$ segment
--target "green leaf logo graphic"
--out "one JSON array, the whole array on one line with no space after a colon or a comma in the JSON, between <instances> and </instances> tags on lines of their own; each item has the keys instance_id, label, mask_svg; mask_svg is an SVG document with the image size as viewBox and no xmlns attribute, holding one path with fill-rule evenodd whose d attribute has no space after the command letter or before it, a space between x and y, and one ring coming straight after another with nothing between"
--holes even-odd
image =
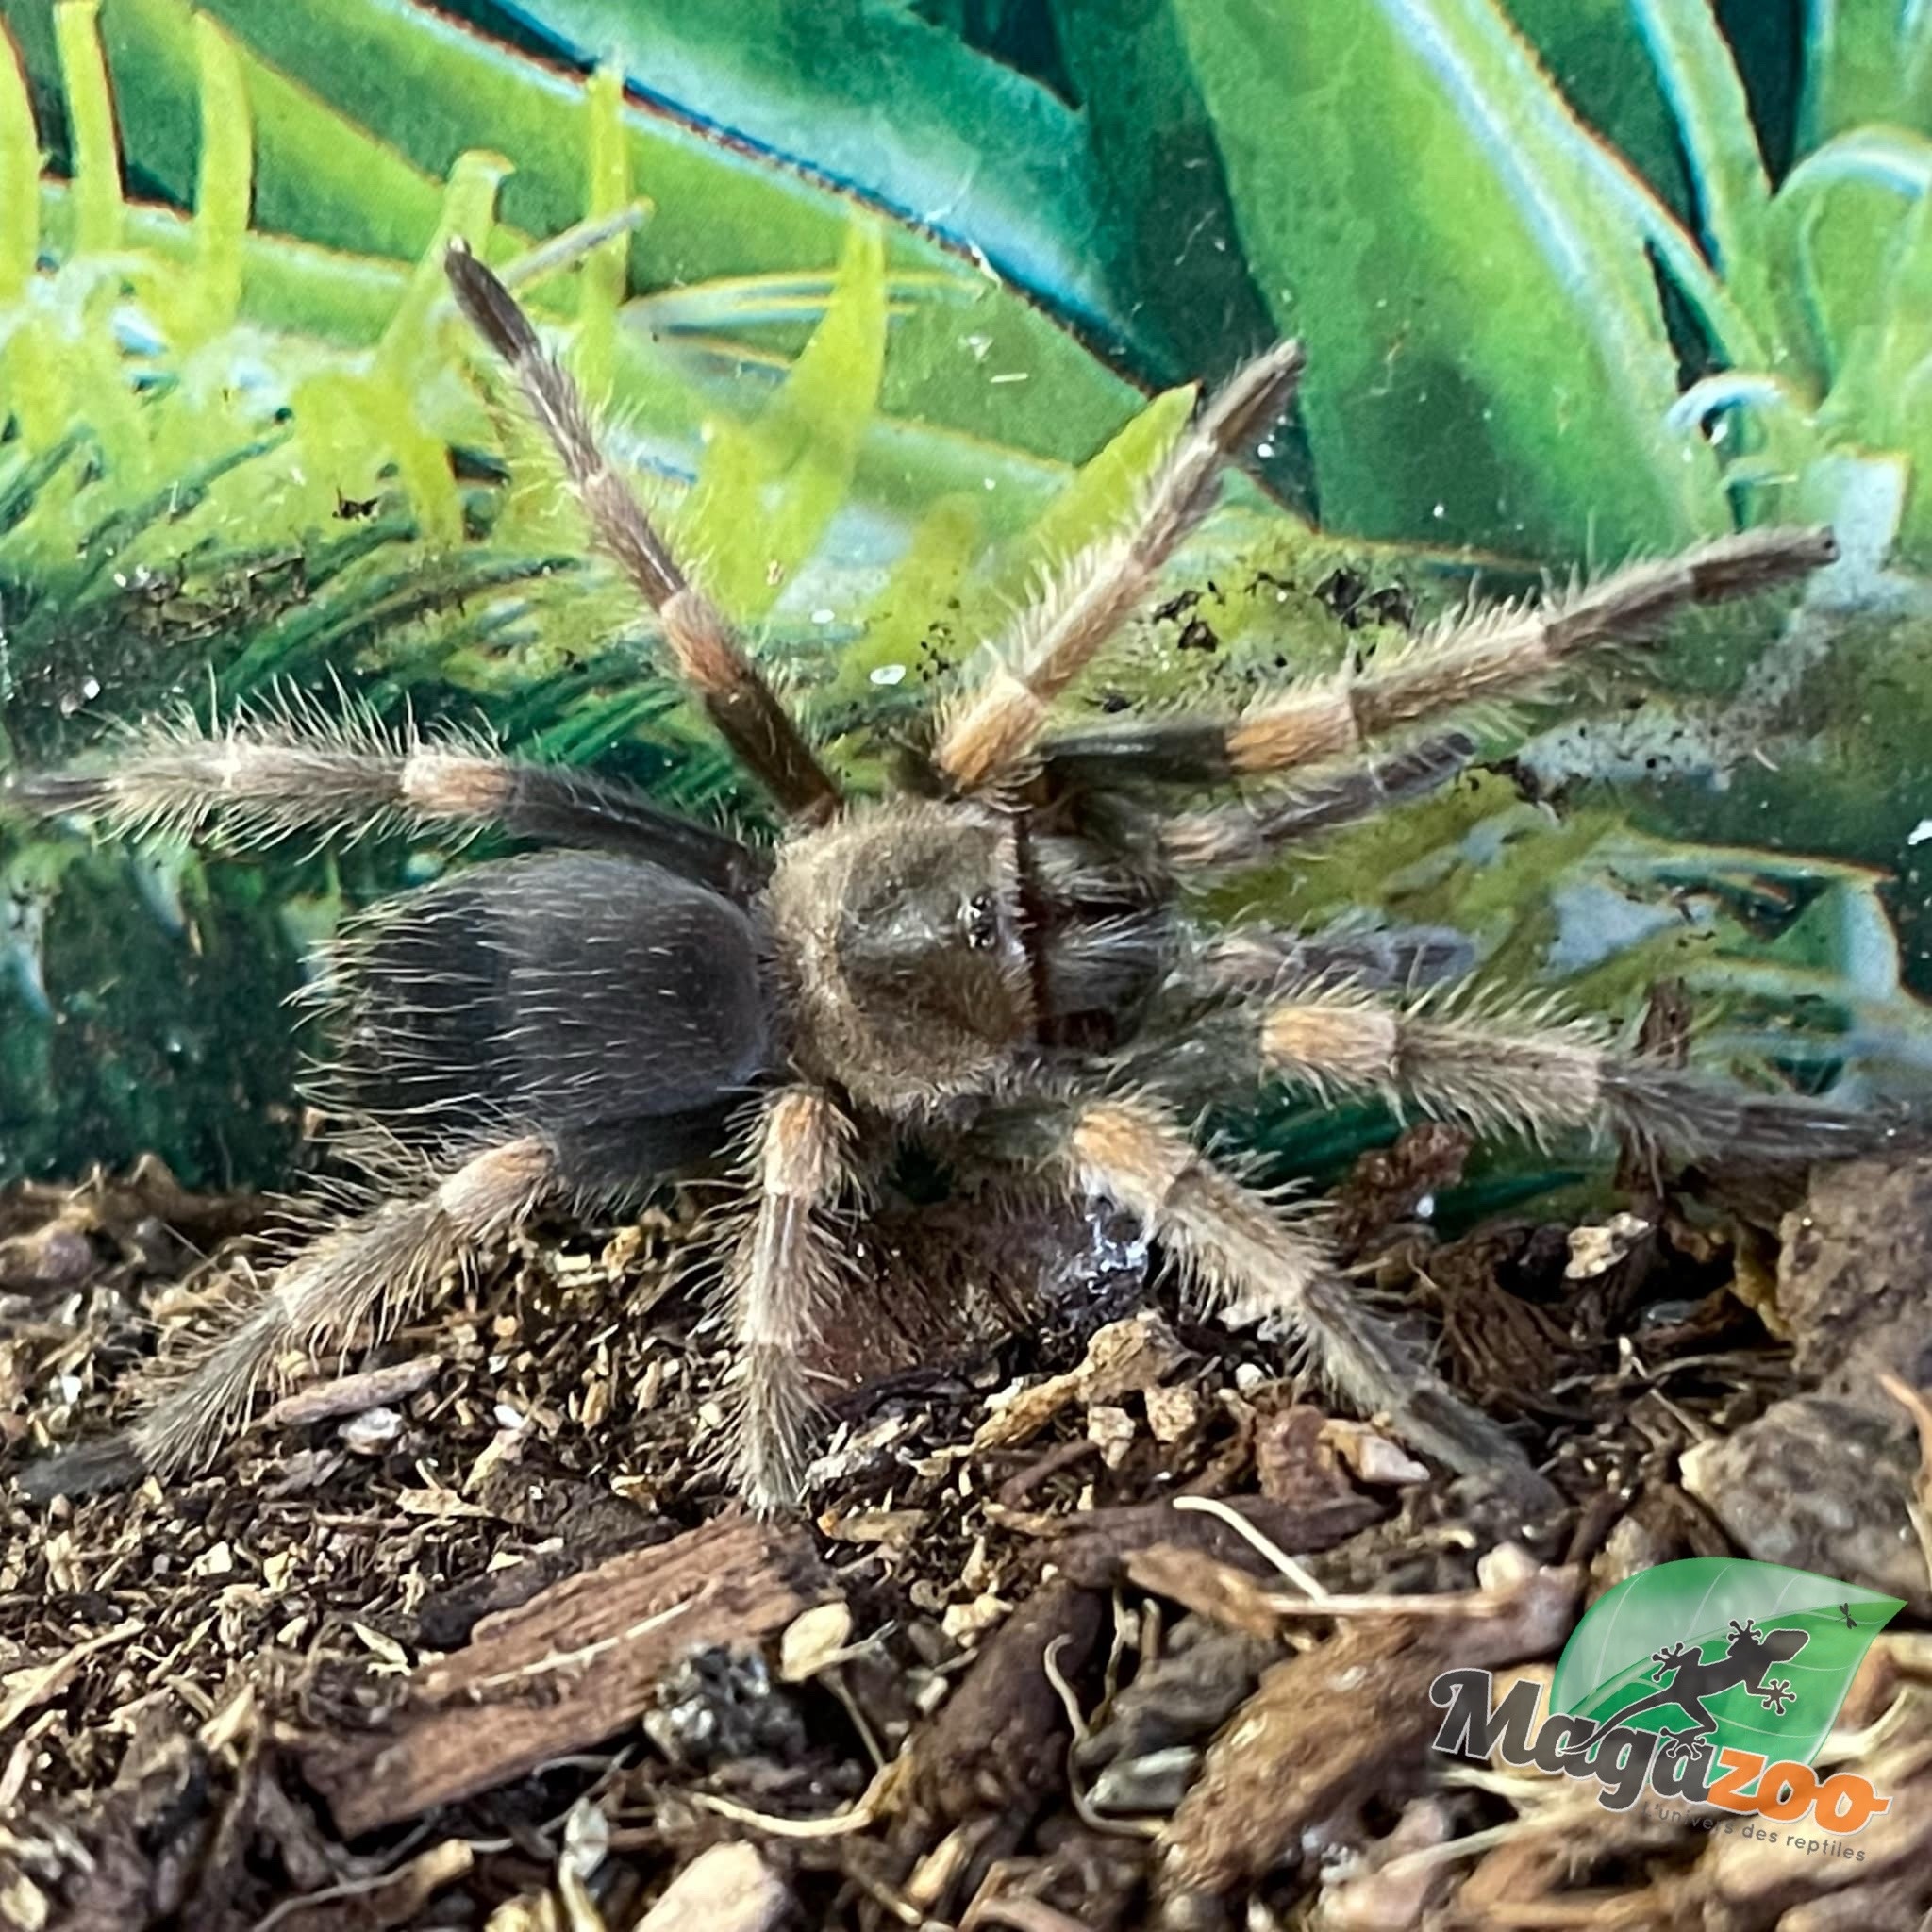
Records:
<instances>
[{"instance_id":1,"label":"green leaf logo graphic","mask_svg":"<svg viewBox=\"0 0 1932 1932\"><path fill-rule=\"evenodd\" d=\"M1643 1730L1702 1735L1714 1752L1729 1747L1808 1765L1824 1742L1871 1641L1903 1607L1902 1601L1813 1573L1744 1559L1697 1558L1657 1565L1611 1589L1591 1607L1569 1640L1557 1667L1548 1709L1602 1723L1614 1720Z\"/></svg>"}]
</instances>

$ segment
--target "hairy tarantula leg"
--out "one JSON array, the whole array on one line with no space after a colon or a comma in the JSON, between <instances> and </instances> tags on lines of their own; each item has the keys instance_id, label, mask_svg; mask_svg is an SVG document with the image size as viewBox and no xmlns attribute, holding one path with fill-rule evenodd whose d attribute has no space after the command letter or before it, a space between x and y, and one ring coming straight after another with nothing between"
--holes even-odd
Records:
<instances>
[{"instance_id":1,"label":"hairy tarantula leg","mask_svg":"<svg viewBox=\"0 0 1932 1932\"><path fill-rule=\"evenodd\" d=\"M684 875L741 897L758 888L767 869L761 856L724 834L663 811L639 791L591 775L505 758L461 742L388 738L373 724L340 724L292 709L242 715L224 730L205 732L192 719L148 728L125 738L112 763L96 772L59 773L15 779L8 792L42 814L80 812L97 816L117 835L196 835L216 821L243 842L269 842L303 830L364 832L388 826L498 825L511 835L649 858Z\"/></svg>"},{"instance_id":2,"label":"hairy tarantula leg","mask_svg":"<svg viewBox=\"0 0 1932 1932\"><path fill-rule=\"evenodd\" d=\"M478 1248L508 1234L560 1186L549 1143L533 1137L505 1142L470 1159L424 1197L385 1205L321 1237L280 1271L267 1293L175 1383L159 1393L123 1439L87 1445L27 1468L18 1478L30 1497L41 1499L114 1485L144 1472L171 1474L203 1463L221 1439L244 1424L253 1396L291 1355L313 1356L344 1342L364 1321L391 1325L426 1298Z\"/></svg>"},{"instance_id":3,"label":"hairy tarantula leg","mask_svg":"<svg viewBox=\"0 0 1932 1932\"><path fill-rule=\"evenodd\" d=\"M803 1357L814 1338L840 1256L826 1218L847 1182L846 1153L852 1127L829 1099L813 1090L798 1088L775 1095L765 1108L755 1151L757 1205L731 1257L727 1277L741 1390L728 1467L737 1491L761 1514L795 1506L801 1494L817 1406L808 1386Z\"/></svg>"},{"instance_id":4,"label":"hairy tarantula leg","mask_svg":"<svg viewBox=\"0 0 1932 1932\"><path fill-rule=\"evenodd\" d=\"M1259 700L1235 717L1186 716L1149 723L1133 733L1110 730L1069 734L1044 748L1051 761L1078 766L1108 755L1119 758L1131 738L1145 775L1186 784L1212 784L1246 775L1286 771L1359 754L1374 738L1446 713L1537 694L1574 660L1594 647L1642 641L1683 608L1746 596L1801 578L1836 558L1837 543L1828 528L1791 527L1755 530L1711 541L1674 558L1634 564L1537 604L1497 606L1453 616L1394 651Z\"/></svg>"},{"instance_id":5,"label":"hairy tarantula leg","mask_svg":"<svg viewBox=\"0 0 1932 1932\"><path fill-rule=\"evenodd\" d=\"M1474 941L1453 927L1424 925L1307 932L1263 924L1237 924L1206 939L1196 956L1199 970L1218 989L1260 994L1279 994L1286 987L1331 987L1342 983L1360 988L1410 992L1467 977L1476 963Z\"/></svg>"},{"instance_id":6,"label":"hairy tarantula leg","mask_svg":"<svg viewBox=\"0 0 1932 1932\"><path fill-rule=\"evenodd\" d=\"M1051 705L1146 598L1164 562L1215 502L1221 468L1286 409L1303 366L1303 351L1292 342L1274 346L1241 368L1185 431L1157 474L1131 526L1089 547L1047 588L996 649L978 683L946 709L933 756L933 767L954 792L978 792L1010 779L1030 755Z\"/></svg>"},{"instance_id":7,"label":"hairy tarantula leg","mask_svg":"<svg viewBox=\"0 0 1932 1932\"><path fill-rule=\"evenodd\" d=\"M459 308L514 375L533 412L554 445L597 540L657 615L675 664L735 754L769 790L788 814L810 822L827 820L841 805L839 789L714 604L688 579L624 477L606 458L590 410L571 375L544 350L533 325L501 281L459 242L450 245L444 263Z\"/></svg>"},{"instance_id":8,"label":"hairy tarantula leg","mask_svg":"<svg viewBox=\"0 0 1932 1932\"><path fill-rule=\"evenodd\" d=\"M1438 791L1463 771L1475 755L1475 741L1464 733L1447 733L1375 760L1363 760L1300 792L1270 801L1243 802L1165 818L1158 826L1162 854L1171 867L1187 873L1232 870L1265 864L1285 847L1369 818Z\"/></svg>"},{"instance_id":9,"label":"hairy tarantula leg","mask_svg":"<svg viewBox=\"0 0 1932 1932\"><path fill-rule=\"evenodd\" d=\"M1368 1414L1386 1413L1406 1440L1461 1472L1503 1474L1528 1499L1548 1493L1513 1438L1446 1387L1392 1324L1349 1291L1322 1239L1208 1160L1163 1113L1142 1102L1106 1099L1076 1107L1060 1154L1061 1163L1085 1191L1110 1198L1134 1214L1213 1301L1281 1316L1305 1341L1311 1363L1330 1385Z\"/></svg>"},{"instance_id":10,"label":"hairy tarantula leg","mask_svg":"<svg viewBox=\"0 0 1932 1932\"><path fill-rule=\"evenodd\" d=\"M1298 1081L1314 1089L1378 1091L1436 1117L1458 1120L1480 1131L1518 1130L1539 1141L1561 1132L1616 1130L1640 1143L1683 1158L1729 1157L1769 1164L1794 1164L1862 1154L1896 1136L1897 1124L1876 1110L1851 1110L1792 1093L1761 1093L1651 1058L1618 1054L1602 1044L1600 1028L1587 1022L1516 1013L1393 1007L1346 986L1285 997L1245 1017L1264 1075Z\"/></svg>"}]
</instances>

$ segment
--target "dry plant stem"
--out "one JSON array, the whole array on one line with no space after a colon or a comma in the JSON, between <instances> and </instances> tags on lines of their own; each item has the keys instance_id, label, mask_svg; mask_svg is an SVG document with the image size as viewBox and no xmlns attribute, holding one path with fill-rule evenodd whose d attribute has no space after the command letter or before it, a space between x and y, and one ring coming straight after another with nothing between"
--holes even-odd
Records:
<instances>
[{"instance_id":1,"label":"dry plant stem","mask_svg":"<svg viewBox=\"0 0 1932 1932\"><path fill-rule=\"evenodd\" d=\"M1286 409L1304 363L1300 345L1288 342L1247 363L1184 433L1148 489L1133 526L1102 541L1079 555L996 650L978 685L966 693L944 719L934 755L934 766L955 792L969 795L1011 779L1031 755L1050 707L1145 600L1162 565L1214 504L1221 466Z\"/></svg>"},{"instance_id":2,"label":"dry plant stem","mask_svg":"<svg viewBox=\"0 0 1932 1932\"><path fill-rule=\"evenodd\" d=\"M606 458L585 401L568 373L544 350L531 324L496 277L460 245L453 245L445 261L456 297L466 317L510 369L534 414L552 442L600 545L617 563L662 624L664 639L680 674L697 693L722 735L790 815L811 823L828 818L841 803L837 786L746 654L721 611L686 576L639 503L631 485Z\"/></svg>"}]
</instances>

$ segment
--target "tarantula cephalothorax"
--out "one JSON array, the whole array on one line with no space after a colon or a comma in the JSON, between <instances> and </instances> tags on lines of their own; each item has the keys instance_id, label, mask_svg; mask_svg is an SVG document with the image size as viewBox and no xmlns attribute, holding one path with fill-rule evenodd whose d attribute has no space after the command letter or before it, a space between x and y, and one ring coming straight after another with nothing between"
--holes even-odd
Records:
<instances>
[{"instance_id":1,"label":"tarantula cephalothorax","mask_svg":"<svg viewBox=\"0 0 1932 1932\"><path fill-rule=\"evenodd\" d=\"M1474 755L1471 741L1439 724L1470 707L1544 690L1573 658L1647 634L1677 609L1800 578L1834 555L1826 531L1761 529L1620 573L1541 604L1461 614L1399 650L1264 696L1238 713L1057 729L1052 705L1141 604L1162 565L1212 503L1219 472L1286 408L1301 362L1292 345L1262 354L1204 408L1160 468L1130 525L1072 560L942 705L896 796L849 800L604 455L577 391L499 281L460 247L446 264L461 309L506 363L555 446L596 539L652 608L676 669L790 823L770 851L677 819L623 787L441 741L399 741L298 713L140 736L100 774L54 774L18 788L39 810L91 812L116 828L192 830L214 819L260 838L309 827L491 824L555 849L475 865L362 917L329 974L341 1044L321 1096L343 1151L376 1181L379 1203L295 1253L262 1297L146 1407L125 1440L72 1452L29 1471L30 1488L54 1493L202 1458L279 1366L398 1319L475 1252L556 1200L611 1202L741 1141L749 1197L719 1228L739 1363L730 1467L744 1494L764 1508L797 1500L815 1406L806 1355L845 1247L842 1217L908 1139L965 1168L1015 1162L1132 1211L1209 1302L1275 1315L1334 1390L1453 1466L1529 1473L1521 1448L1437 1378L1398 1328L1342 1280L1311 1220L1291 1215L1197 1152L1188 1126L1210 1100L1270 1081L1390 1095L1489 1130L1617 1129L1674 1152L1805 1160L1868 1138L1857 1118L1790 1094L1759 1094L1608 1047L1577 1021L1379 997L1352 971L1349 946L1269 928L1199 932L1176 909L1182 885L1268 859L1291 842L1441 784ZM1302 789L1172 809L1159 800L1297 773Z\"/></svg>"}]
</instances>

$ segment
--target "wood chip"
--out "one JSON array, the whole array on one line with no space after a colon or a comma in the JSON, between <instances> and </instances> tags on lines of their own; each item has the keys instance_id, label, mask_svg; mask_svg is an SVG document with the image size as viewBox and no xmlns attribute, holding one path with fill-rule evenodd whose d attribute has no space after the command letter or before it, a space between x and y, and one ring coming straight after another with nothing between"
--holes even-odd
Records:
<instances>
[{"instance_id":1,"label":"wood chip","mask_svg":"<svg viewBox=\"0 0 1932 1932\"><path fill-rule=\"evenodd\" d=\"M10 1673L1 1682L7 1686L5 1696L0 1696L0 1732L6 1732L21 1716L61 1692L83 1662L96 1653L139 1634L145 1627L141 1621L130 1621L81 1641L49 1662Z\"/></svg>"},{"instance_id":2,"label":"wood chip","mask_svg":"<svg viewBox=\"0 0 1932 1932\"><path fill-rule=\"evenodd\" d=\"M1082 1363L1073 1372L1021 1389L1000 1403L972 1439L974 1452L1020 1446L1043 1430L1062 1410L1076 1404L1113 1403L1124 1395L1158 1386L1186 1357L1186 1351L1166 1323L1158 1315L1150 1313L1105 1325L1093 1334Z\"/></svg>"},{"instance_id":3,"label":"wood chip","mask_svg":"<svg viewBox=\"0 0 1932 1932\"><path fill-rule=\"evenodd\" d=\"M1158 1543L1128 1555L1124 1562L1126 1578L1138 1588L1175 1602L1223 1625L1264 1638L1277 1634L1281 1624L1270 1591L1248 1574L1192 1550L1170 1543Z\"/></svg>"},{"instance_id":4,"label":"wood chip","mask_svg":"<svg viewBox=\"0 0 1932 1932\"><path fill-rule=\"evenodd\" d=\"M1160 1889L1172 1907L1183 1898L1226 1898L1296 1855L1307 1832L1373 1798L1390 1801L1428 1772L1427 1740L1441 1716L1427 1695L1430 1683L1447 1668L1494 1666L1542 1653L1560 1641L1571 1626L1581 1576L1580 1571L1518 1565L1507 1582L1466 1595L1459 1615L1409 1615L1399 1609L1346 1621L1330 1640L1270 1670L1205 1756L1200 1775L1164 1828L1157 1866Z\"/></svg>"},{"instance_id":5,"label":"wood chip","mask_svg":"<svg viewBox=\"0 0 1932 1932\"><path fill-rule=\"evenodd\" d=\"M838 1661L851 1637L853 1623L851 1611L842 1601L834 1601L805 1611L784 1630L779 1648L779 1675L785 1682L803 1683Z\"/></svg>"},{"instance_id":6,"label":"wood chip","mask_svg":"<svg viewBox=\"0 0 1932 1932\"><path fill-rule=\"evenodd\" d=\"M264 1426L295 1428L398 1404L428 1385L442 1371L443 1357L432 1355L405 1362L351 1374L296 1391L275 1404L263 1418Z\"/></svg>"},{"instance_id":7,"label":"wood chip","mask_svg":"<svg viewBox=\"0 0 1932 1932\"><path fill-rule=\"evenodd\" d=\"M760 1643L831 1592L809 1542L796 1530L733 1520L706 1525L665 1543L627 1552L546 1589L525 1604L483 1620L466 1648L414 1674L398 1708L375 1730L313 1735L302 1747L304 1773L328 1803L340 1829L350 1838L525 1774L551 1758L584 1750L624 1729L642 1712L659 1677L678 1658L700 1647Z\"/></svg>"},{"instance_id":8,"label":"wood chip","mask_svg":"<svg viewBox=\"0 0 1932 1932\"><path fill-rule=\"evenodd\" d=\"M1045 1670L1050 1649L1064 1679L1079 1675L1100 1637L1107 1599L1100 1593L1058 1581L1044 1584L981 1645L971 1671L914 1747L914 1786L918 1807L930 1818L948 1824L985 1811L1000 1813L1023 1832L1040 1800L1063 1779L1068 1714Z\"/></svg>"},{"instance_id":9,"label":"wood chip","mask_svg":"<svg viewBox=\"0 0 1932 1932\"><path fill-rule=\"evenodd\" d=\"M713 1845L691 1861L636 1925L633 1932L770 1932L789 1919L792 1904L789 1890L753 1845L736 1843Z\"/></svg>"}]
</instances>

